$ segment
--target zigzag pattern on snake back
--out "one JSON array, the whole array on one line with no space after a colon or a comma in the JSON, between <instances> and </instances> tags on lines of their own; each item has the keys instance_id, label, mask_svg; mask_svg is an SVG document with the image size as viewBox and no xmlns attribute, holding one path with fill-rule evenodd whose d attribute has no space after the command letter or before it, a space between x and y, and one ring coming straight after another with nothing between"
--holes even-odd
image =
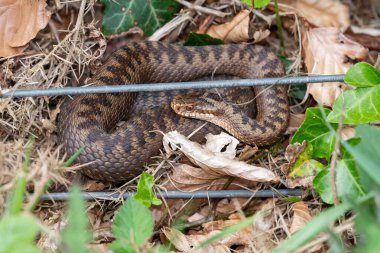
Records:
<instances>
[{"instance_id":1,"label":"zigzag pattern on snake back","mask_svg":"<svg viewBox=\"0 0 380 253\"><path fill-rule=\"evenodd\" d=\"M151 130L160 130L164 132L175 130L187 135L203 124L202 120L190 119L176 115L170 107L173 96L184 92L153 92L139 94L135 93L93 94L77 96L73 99L68 99L62 107L58 120L58 138L68 154L72 155L82 147L86 147L77 159L81 164L90 163L81 170L92 178L108 181L122 181L140 174L151 158L159 153L162 143L162 135ZM97 86L136 83L173 82L187 81L213 74L233 75L242 78L255 78L279 76L284 74L282 65L276 55L259 45L226 45L195 47L185 47L154 42L144 42L142 43L133 43L116 51L98 71L92 79L92 83ZM257 110L256 119L240 112L237 104L231 103L219 104L225 100L240 99L248 94L247 89L219 89L217 93L201 91L202 97L209 107L218 103L215 117L195 136L195 140L202 139L205 133L210 132L217 133L221 131L221 127L230 132L236 137L247 144L267 145L276 141L286 129L289 111L287 96L287 87L283 86L249 88L254 91ZM197 109L198 106L188 105L188 97L179 96L173 102L172 107L180 111L183 106L179 106L183 101L187 110ZM211 111L206 109L199 113L204 116ZM124 125L115 129L116 125L124 119ZM198 115L190 113L187 117L195 117Z\"/></svg>"}]
</instances>

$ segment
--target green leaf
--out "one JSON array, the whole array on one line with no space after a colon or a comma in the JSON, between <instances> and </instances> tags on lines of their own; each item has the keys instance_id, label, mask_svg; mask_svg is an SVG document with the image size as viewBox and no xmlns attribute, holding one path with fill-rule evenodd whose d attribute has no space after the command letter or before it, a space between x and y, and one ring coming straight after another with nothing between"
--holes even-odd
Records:
<instances>
[{"instance_id":1,"label":"green leaf","mask_svg":"<svg viewBox=\"0 0 380 253\"><path fill-rule=\"evenodd\" d=\"M353 86L360 87L368 87L380 85L380 72L376 70L376 68L369 64L365 62L360 62L351 67L347 72L344 79L345 82Z\"/></svg>"},{"instance_id":2,"label":"green leaf","mask_svg":"<svg viewBox=\"0 0 380 253\"><path fill-rule=\"evenodd\" d=\"M360 166L361 170L365 172L379 187L380 185L380 176L379 178L380 170L380 155L380 130L378 127L366 125L361 125L356 128L356 135L361 138L361 142L357 145L353 145L347 142L342 142L342 144L345 148L352 156L356 163Z\"/></svg>"},{"instance_id":3,"label":"green leaf","mask_svg":"<svg viewBox=\"0 0 380 253\"><path fill-rule=\"evenodd\" d=\"M300 153L295 163L291 166L290 171L291 172L287 175L291 178L313 176L315 175L324 168L323 164L315 160L311 159L313 154L313 146L309 143L307 143L305 150Z\"/></svg>"},{"instance_id":4,"label":"green leaf","mask_svg":"<svg viewBox=\"0 0 380 253\"><path fill-rule=\"evenodd\" d=\"M117 253L120 252L138 252L139 248L143 246L146 242L153 232L153 219L150 212L148 208L139 202L132 198L129 198L125 204L120 208L118 213L112 226L112 230L113 234L117 237L117 240L112 243L111 248L113 250Z\"/></svg>"},{"instance_id":5,"label":"green leaf","mask_svg":"<svg viewBox=\"0 0 380 253\"><path fill-rule=\"evenodd\" d=\"M297 143L301 143L306 139L313 147L313 157L316 157L329 159L334 149L335 142L336 138L335 133L330 130L324 118L324 115L328 115L331 111L329 109L321 108L307 108L305 115L305 119L301 126L296 132L293 137L291 141L292 144ZM337 124L331 124L332 129L337 129Z\"/></svg>"},{"instance_id":6,"label":"green leaf","mask_svg":"<svg viewBox=\"0 0 380 253\"><path fill-rule=\"evenodd\" d=\"M136 194L133 198L143 204L147 207L149 208L152 204L155 205L160 205L162 204L161 200L156 197L154 192L153 191L154 181L154 177L148 173L144 171L141 175L137 187L137 192Z\"/></svg>"},{"instance_id":7,"label":"green leaf","mask_svg":"<svg viewBox=\"0 0 380 253\"><path fill-rule=\"evenodd\" d=\"M243 0L244 3L251 7L252 7L252 1L254 4L254 8L262 8L268 5L270 1L271 0Z\"/></svg>"},{"instance_id":8,"label":"green leaf","mask_svg":"<svg viewBox=\"0 0 380 253\"><path fill-rule=\"evenodd\" d=\"M364 195L364 191L361 186L359 174L356 167L354 159L344 159L337 162L336 171L336 186L337 196L341 199L345 197L357 198ZM330 169L324 169L314 178L313 185L314 189L319 193L323 201L330 204L333 204L333 199L331 185L331 176Z\"/></svg>"},{"instance_id":9,"label":"green leaf","mask_svg":"<svg viewBox=\"0 0 380 253\"><path fill-rule=\"evenodd\" d=\"M330 122L337 123L340 121L342 110L345 112L344 123L349 124L358 124L371 122L380 120L380 84L379 86L368 88L359 88L352 90L347 91L343 93L338 97L333 106L333 111L329 114L327 118Z\"/></svg>"},{"instance_id":10,"label":"green leaf","mask_svg":"<svg viewBox=\"0 0 380 253\"><path fill-rule=\"evenodd\" d=\"M217 39L212 37L207 34L200 34L191 32L188 37L184 44L184 46L196 46L215 45L219 45L224 44L224 41L220 39Z\"/></svg>"},{"instance_id":11,"label":"green leaf","mask_svg":"<svg viewBox=\"0 0 380 253\"><path fill-rule=\"evenodd\" d=\"M65 252L76 253L80 253L91 252L87 249L87 245L91 239L91 235L88 229L88 223L86 211L84 203L80 195L80 191L79 187L75 186L71 188L70 195L68 212L67 216L68 220L68 224L66 228L62 232L62 241L64 248Z\"/></svg>"},{"instance_id":12,"label":"green leaf","mask_svg":"<svg viewBox=\"0 0 380 253\"><path fill-rule=\"evenodd\" d=\"M17 253L21 252L30 253L38 253L42 252L36 247L35 242L37 236L40 230L39 224L35 218L28 214L26 215L16 215L4 216L0 221L0 237L1 235L0 252L3 253Z\"/></svg>"},{"instance_id":13,"label":"green leaf","mask_svg":"<svg viewBox=\"0 0 380 253\"><path fill-rule=\"evenodd\" d=\"M102 0L105 7L102 25L102 32L106 35L115 34L127 31L136 24L142 28L146 36L152 35L155 31L173 18L174 14L180 10L180 4L173 0L117 0L119 1L111 0Z\"/></svg>"}]
</instances>

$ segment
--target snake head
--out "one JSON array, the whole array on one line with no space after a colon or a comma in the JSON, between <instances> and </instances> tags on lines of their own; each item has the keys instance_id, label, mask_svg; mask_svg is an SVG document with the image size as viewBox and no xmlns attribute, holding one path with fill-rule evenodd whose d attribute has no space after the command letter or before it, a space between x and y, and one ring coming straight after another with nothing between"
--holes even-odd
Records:
<instances>
[{"instance_id":1,"label":"snake head","mask_svg":"<svg viewBox=\"0 0 380 253\"><path fill-rule=\"evenodd\" d=\"M221 115L220 109L215 105L214 101L211 101L205 97L192 94L188 94L186 95L181 95L175 96L171 103L172 109L179 115L185 117L198 119L207 121L211 121Z\"/></svg>"}]
</instances>

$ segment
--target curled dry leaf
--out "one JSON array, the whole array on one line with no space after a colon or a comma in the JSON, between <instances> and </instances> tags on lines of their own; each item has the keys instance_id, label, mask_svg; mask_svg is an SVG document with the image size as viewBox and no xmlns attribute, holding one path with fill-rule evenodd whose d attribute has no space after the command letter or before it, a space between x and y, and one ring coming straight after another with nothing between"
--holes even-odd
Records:
<instances>
[{"instance_id":1,"label":"curled dry leaf","mask_svg":"<svg viewBox=\"0 0 380 253\"><path fill-rule=\"evenodd\" d=\"M270 35L270 31L266 29L264 30L254 31L252 35L250 31L250 26L251 12L248 10L243 10L237 14L231 21L220 25L213 25L208 29L207 34L212 37L224 40L226 42L245 42L251 39L254 39L254 42L258 42L264 39Z\"/></svg>"},{"instance_id":2,"label":"curled dry leaf","mask_svg":"<svg viewBox=\"0 0 380 253\"><path fill-rule=\"evenodd\" d=\"M310 211L307 205L307 204L302 201L300 202L298 202L293 205L293 211L294 213L293 220L290 227L290 233L292 234L299 230L303 228L307 222L311 220L312 216L311 217Z\"/></svg>"},{"instance_id":3,"label":"curled dry leaf","mask_svg":"<svg viewBox=\"0 0 380 253\"><path fill-rule=\"evenodd\" d=\"M0 4L0 57L10 56L22 52L28 42L35 37L38 32L46 26L50 18L51 13L45 10L46 4L46 0L35 0L31 1L15 0L9 0L5 1L1 1Z\"/></svg>"},{"instance_id":4,"label":"curled dry leaf","mask_svg":"<svg viewBox=\"0 0 380 253\"><path fill-rule=\"evenodd\" d=\"M216 173L213 171L195 167L187 164L180 164L174 167L171 174L166 181L159 185L168 190L179 190L187 192L190 192L198 190L219 190L223 188L226 184L229 179L225 173ZM257 186L257 182L243 179L237 178L229 185L228 189L241 189L241 186L244 185L244 187L251 188Z\"/></svg>"},{"instance_id":5,"label":"curled dry leaf","mask_svg":"<svg viewBox=\"0 0 380 253\"><path fill-rule=\"evenodd\" d=\"M235 150L237 143L235 138L225 133L220 133L220 141L216 142L214 137L210 137L211 135L206 136L207 139L212 139L217 145L213 146L209 144L202 146L197 143L189 141L187 138L176 131L173 131L163 135L165 136L163 140L165 149L168 153L172 151L170 146L180 149L192 162L204 170L204 173L210 174L228 175L248 180L261 182L278 181L278 177L274 173L269 170L264 168L246 164L245 162L233 160L231 153L231 147L228 146L233 144ZM222 148L226 148L226 152L221 152Z\"/></svg>"},{"instance_id":6,"label":"curled dry leaf","mask_svg":"<svg viewBox=\"0 0 380 253\"><path fill-rule=\"evenodd\" d=\"M351 60L357 60L364 59L368 53L368 49L344 36L338 28L315 28L305 32L303 44L305 55L305 63L309 74L345 74L348 69L352 66ZM308 88L308 92L312 95L314 99L326 106L332 106L336 98L345 90L349 89L349 87L342 83L319 83L317 84L309 84Z\"/></svg>"},{"instance_id":7,"label":"curled dry leaf","mask_svg":"<svg viewBox=\"0 0 380 253\"><path fill-rule=\"evenodd\" d=\"M289 10L294 11L300 16L305 18L308 22L313 24L318 27L334 27L338 28L344 32L350 25L350 15L348 6L345 5L338 1L328 0L280 0L279 2L286 5L281 5L281 9Z\"/></svg>"}]
</instances>

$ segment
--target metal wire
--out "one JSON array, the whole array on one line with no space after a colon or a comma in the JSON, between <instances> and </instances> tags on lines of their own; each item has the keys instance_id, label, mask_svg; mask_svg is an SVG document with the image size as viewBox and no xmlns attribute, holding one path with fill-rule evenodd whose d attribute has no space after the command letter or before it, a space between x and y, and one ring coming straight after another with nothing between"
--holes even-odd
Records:
<instances>
[{"instance_id":1,"label":"metal wire","mask_svg":"<svg viewBox=\"0 0 380 253\"><path fill-rule=\"evenodd\" d=\"M215 199L226 198L266 198L279 197L298 196L300 197L304 195L304 191L300 189L279 189L275 190L260 190L256 191L242 190L224 190L202 191L189 192L173 191L168 191L160 193L156 193L157 198L180 199L190 199L211 198ZM82 199L89 200L99 199L108 200L117 200L121 197L120 193L114 192L81 192ZM42 195L41 200L44 201L65 201L69 199L69 193L65 192L56 192L54 193L49 193ZM133 192L127 192L122 195L123 198L126 199L137 193Z\"/></svg>"},{"instance_id":2,"label":"metal wire","mask_svg":"<svg viewBox=\"0 0 380 253\"><path fill-rule=\"evenodd\" d=\"M60 88L40 89L8 90L0 91L0 98L15 97L53 96L68 95L74 95L94 93L109 93L132 92L147 92L169 90L200 89L236 87L269 85L297 85L307 83L336 82L344 82L344 75L319 75L317 76L308 76L288 77L270 78L252 79L230 80L201 81L193 82L158 83L152 84L137 84L119 85L107 86L85 87L72 87Z\"/></svg>"}]
</instances>

